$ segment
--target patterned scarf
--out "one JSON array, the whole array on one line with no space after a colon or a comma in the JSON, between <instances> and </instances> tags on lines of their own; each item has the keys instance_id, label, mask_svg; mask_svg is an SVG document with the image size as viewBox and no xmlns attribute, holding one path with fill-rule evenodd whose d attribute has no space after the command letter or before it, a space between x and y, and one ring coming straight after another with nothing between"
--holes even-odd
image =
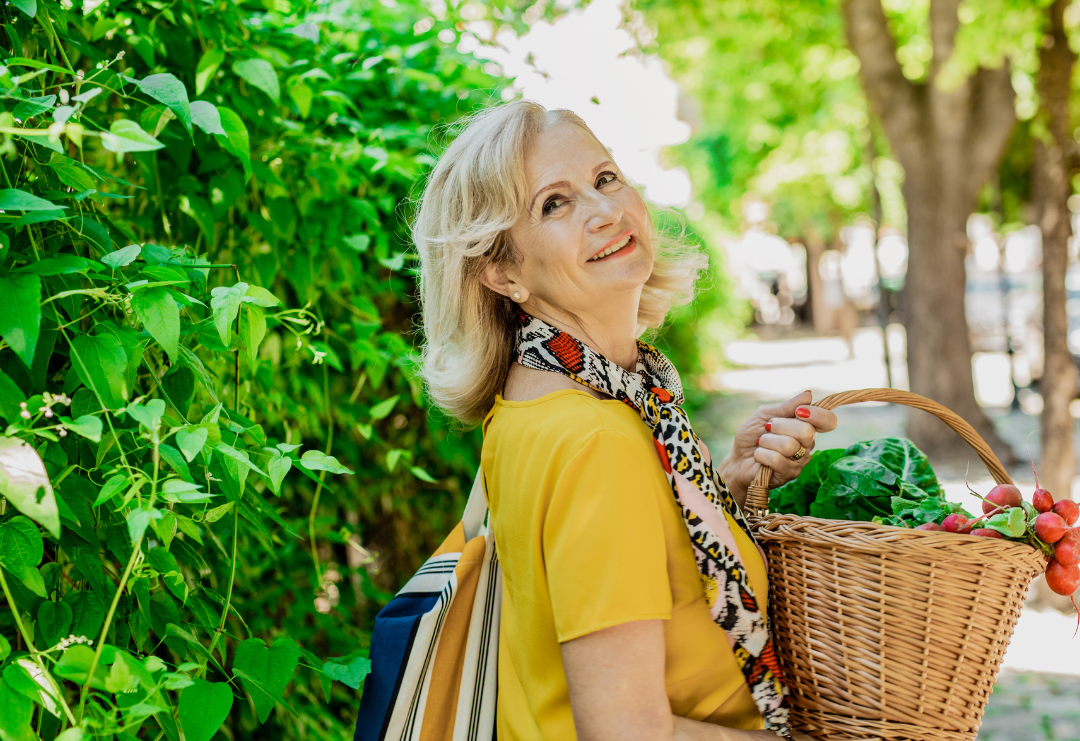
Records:
<instances>
[{"instance_id":1,"label":"patterned scarf","mask_svg":"<svg viewBox=\"0 0 1080 741\"><path fill-rule=\"evenodd\" d=\"M521 311L518 320L516 361L527 368L562 373L577 382L609 395L633 408L651 429L656 449L687 527L712 618L726 633L754 700L770 729L781 736L790 737L788 696L768 627L768 617L759 610L736 544L724 512L728 512L753 541L748 524L722 480L702 454L702 446L682 408L683 395L679 374L669 360L654 347L638 341L639 357L635 373L628 372L568 334Z\"/></svg>"}]
</instances>

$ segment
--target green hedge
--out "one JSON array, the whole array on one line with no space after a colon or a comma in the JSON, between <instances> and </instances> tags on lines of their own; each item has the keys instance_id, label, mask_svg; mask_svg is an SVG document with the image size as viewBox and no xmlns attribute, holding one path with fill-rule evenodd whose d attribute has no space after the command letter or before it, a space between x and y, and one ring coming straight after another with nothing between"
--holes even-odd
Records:
<instances>
[{"instance_id":1,"label":"green hedge","mask_svg":"<svg viewBox=\"0 0 1080 741\"><path fill-rule=\"evenodd\" d=\"M413 350L415 261L402 228L403 206L431 158L432 127L497 97L496 82L454 47L457 19L449 6L437 16L421 1L341 2L194 0L65 2L13 0L3 6L0 133L0 413L6 425L0 445L0 560L6 608L0 616L0 739L115 737L203 741L213 738L350 738L372 615L452 524L463 502L461 486L475 467L476 433L460 438L422 403Z\"/></svg>"}]
</instances>

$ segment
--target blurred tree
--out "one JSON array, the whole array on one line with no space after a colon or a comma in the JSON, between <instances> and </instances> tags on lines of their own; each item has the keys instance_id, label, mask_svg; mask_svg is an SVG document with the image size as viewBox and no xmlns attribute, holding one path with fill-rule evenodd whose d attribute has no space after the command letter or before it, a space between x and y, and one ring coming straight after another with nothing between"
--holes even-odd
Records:
<instances>
[{"instance_id":1,"label":"blurred tree","mask_svg":"<svg viewBox=\"0 0 1080 741\"><path fill-rule=\"evenodd\" d=\"M1042 232L1044 368L1040 389L1044 404L1042 413L1040 469L1042 485L1059 496L1069 496L1076 463L1074 448L1074 423L1068 406L1077 394L1077 371L1069 350L1065 277L1068 261L1068 241L1071 235L1070 215L1067 202L1071 192L1069 173L1069 154L1075 146L1071 136L1069 107L1076 53L1070 48L1064 18L1070 0L1055 0L1046 11L1046 32L1040 45L1037 89L1040 99L1040 113L1036 120L1039 132L1034 141L1034 155L1031 173L1035 218Z\"/></svg>"},{"instance_id":2,"label":"blurred tree","mask_svg":"<svg viewBox=\"0 0 1080 741\"><path fill-rule=\"evenodd\" d=\"M880 0L846 0L843 5L849 44L860 60L864 89L905 173L903 192L908 214L909 268L905 290L908 332L908 370L911 390L941 402L964 418L1004 457L1014 457L975 400L971 364L971 347L965 315L965 257L968 247L966 225L969 215L976 210L981 190L997 168L1016 124L1015 97L1007 62L993 68L978 65L972 70L954 68L943 74L958 42L960 0L933 0L929 5L929 77L917 80L908 79L897 55L897 44ZM910 415L907 434L924 449L954 449L964 444L956 435L928 415Z\"/></svg>"}]
</instances>

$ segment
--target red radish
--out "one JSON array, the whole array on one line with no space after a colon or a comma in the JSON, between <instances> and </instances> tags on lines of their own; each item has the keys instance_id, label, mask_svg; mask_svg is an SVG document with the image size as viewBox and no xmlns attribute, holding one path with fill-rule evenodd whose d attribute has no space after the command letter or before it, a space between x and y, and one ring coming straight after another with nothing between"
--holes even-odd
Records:
<instances>
[{"instance_id":1,"label":"red radish","mask_svg":"<svg viewBox=\"0 0 1080 741\"><path fill-rule=\"evenodd\" d=\"M1032 503L1037 512L1042 513L1050 512L1054 505L1054 500L1051 494L1046 489L1037 488L1034 492L1032 498Z\"/></svg>"},{"instance_id":2,"label":"red radish","mask_svg":"<svg viewBox=\"0 0 1080 741\"><path fill-rule=\"evenodd\" d=\"M1064 534L1066 530L1065 521L1058 515L1053 512L1046 512L1037 516L1034 521L1034 528L1036 536L1045 543L1050 544L1056 543Z\"/></svg>"},{"instance_id":3,"label":"red radish","mask_svg":"<svg viewBox=\"0 0 1080 741\"><path fill-rule=\"evenodd\" d=\"M982 508L984 513L988 513L997 506L1010 507L1020 507L1023 500L1020 490L1015 486L1008 484L1000 484L992 489L987 495L982 503Z\"/></svg>"},{"instance_id":4,"label":"red radish","mask_svg":"<svg viewBox=\"0 0 1080 741\"><path fill-rule=\"evenodd\" d=\"M1080 517L1080 506L1075 501L1064 499L1056 502L1053 506L1052 511L1060 516L1068 526L1073 526Z\"/></svg>"},{"instance_id":5,"label":"red radish","mask_svg":"<svg viewBox=\"0 0 1080 741\"><path fill-rule=\"evenodd\" d=\"M913 529L927 531L942 531L944 527L933 522L921 524Z\"/></svg>"},{"instance_id":6,"label":"red radish","mask_svg":"<svg viewBox=\"0 0 1080 741\"><path fill-rule=\"evenodd\" d=\"M964 525L966 525L971 521L964 515L959 513L955 513L947 516L941 524L942 529L946 531L955 533L960 532Z\"/></svg>"},{"instance_id":7,"label":"red radish","mask_svg":"<svg viewBox=\"0 0 1080 741\"><path fill-rule=\"evenodd\" d=\"M1003 536L995 530L987 528L975 528L969 534L980 537L1003 539Z\"/></svg>"},{"instance_id":8,"label":"red radish","mask_svg":"<svg viewBox=\"0 0 1080 741\"><path fill-rule=\"evenodd\" d=\"M1058 540L1054 548L1054 559L1066 566L1071 566L1080 564L1080 530L1068 530L1061 539Z\"/></svg>"},{"instance_id":9,"label":"red radish","mask_svg":"<svg viewBox=\"0 0 1080 741\"><path fill-rule=\"evenodd\" d=\"M1066 566L1055 559L1051 559L1045 573L1047 585L1056 593L1065 596L1072 596L1080 587L1080 566L1076 565Z\"/></svg>"},{"instance_id":10,"label":"red radish","mask_svg":"<svg viewBox=\"0 0 1080 741\"><path fill-rule=\"evenodd\" d=\"M973 520L968 520L958 528L957 533L960 534L971 534L975 521Z\"/></svg>"}]
</instances>

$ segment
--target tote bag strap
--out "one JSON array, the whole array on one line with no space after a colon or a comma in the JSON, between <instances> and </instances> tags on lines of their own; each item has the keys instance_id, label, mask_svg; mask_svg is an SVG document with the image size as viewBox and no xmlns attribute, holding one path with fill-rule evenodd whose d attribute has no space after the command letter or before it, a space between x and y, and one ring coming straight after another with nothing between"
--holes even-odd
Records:
<instances>
[{"instance_id":1,"label":"tote bag strap","mask_svg":"<svg viewBox=\"0 0 1080 741\"><path fill-rule=\"evenodd\" d=\"M484 484L482 467L478 469L465 509L462 520L466 542L483 533L485 519L488 512L488 508L484 492Z\"/></svg>"}]
</instances>

